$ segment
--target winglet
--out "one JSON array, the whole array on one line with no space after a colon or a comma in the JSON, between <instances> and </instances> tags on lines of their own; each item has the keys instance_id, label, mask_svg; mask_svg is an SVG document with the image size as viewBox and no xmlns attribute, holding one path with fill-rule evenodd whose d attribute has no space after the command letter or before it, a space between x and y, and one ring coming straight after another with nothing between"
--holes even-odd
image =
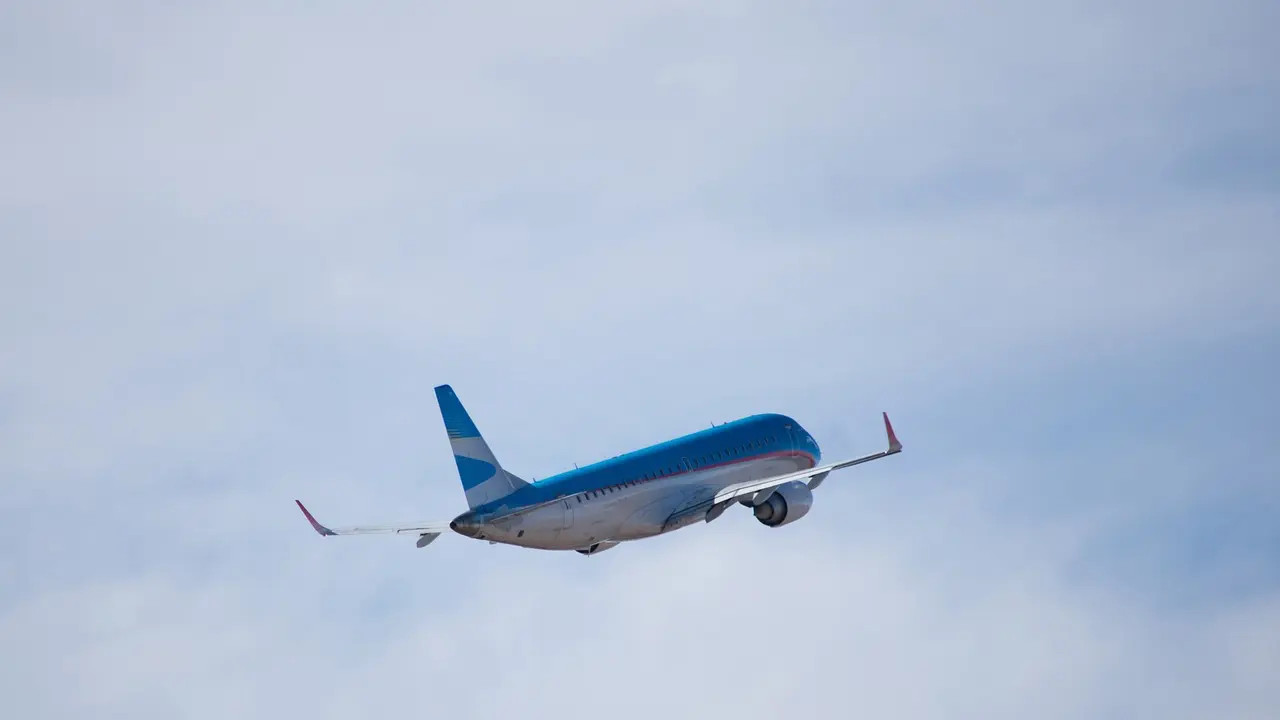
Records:
<instances>
[{"instance_id":1,"label":"winglet","mask_svg":"<svg viewBox=\"0 0 1280 720\"><path fill-rule=\"evenodd\" d=\"M335 536L336 533L319 523L299 500L294 500L300 509L317 533L323 536Z\"/></svg>"},{"instance_id":2,"label":"winglet","mask_svg":"<svg viewBox=\"0 0 1280 720\"><path fill-rule=\"evenodd\" d=\"M882 413L889 444L888 453L894 453L902 451L902 446L896 436L886 412Z\"/></svg>"}]
</instances>

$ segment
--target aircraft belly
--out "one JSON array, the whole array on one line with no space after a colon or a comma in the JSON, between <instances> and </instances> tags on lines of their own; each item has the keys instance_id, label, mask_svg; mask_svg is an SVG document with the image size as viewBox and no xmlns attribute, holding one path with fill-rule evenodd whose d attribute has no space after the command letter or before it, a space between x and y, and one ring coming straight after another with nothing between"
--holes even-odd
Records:
<instances>
[{"instance_id":1,"label":"aircraft belly","mask_svg":"<svg viewBox=\"0 0 1280 720\"><path fill-rule=\"evenodd\" d=\"M613 497L606 500L589 501L575 508L575 520L573 526L562 532L561 539L566 546L573 548L580 548L602 540L618 540L616 536L623 522L631 514L632 510L649 493L639 492L615 493Z\"/></svg>"},{"instance_id":2,"label":"aircraft belly","mask_svg":"<svg viewBox=\"0 0 1280 720\"><path fill-rule=\"evenodd\" d=\"M665 521L680 503L679 496L674 495L665 498L651 499L623 519L615 533L614 538L620 540L632 540L645 538L660 534Z\"/></svg>"},{"instance_id":3,"label":"aircraft belly","mask_svg":"<svg viewBox=\"0 0 1280 720\"><path fill-rule=\"evenodd\" d=\"M680 509L709 498L719 489L741 479L741 469L727 468L692 474L684 483L664 488L662 492L651 496L628 516L618 529L616 539L634 540L662 534L668 518Z\"/></svg>"}]
</instances>

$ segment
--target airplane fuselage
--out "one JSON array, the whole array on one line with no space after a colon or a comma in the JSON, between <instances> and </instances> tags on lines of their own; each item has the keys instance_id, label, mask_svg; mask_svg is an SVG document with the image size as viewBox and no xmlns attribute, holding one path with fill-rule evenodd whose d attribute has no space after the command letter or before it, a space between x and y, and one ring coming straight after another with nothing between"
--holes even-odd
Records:
<instances>
[{"instance_id":1,"label":"airplane fuselage","mask_svg":"<svg viewBox=\"0 0 1280 720\"><path fill-rule=\"evenodd\" d=\"M679 509L711 498L717 491L734 484L768 478L815 467L822 456L816 440L793 419L776 413L751 416L541 480L458 516L449 527L468 537L531 548L566 550L650 537L681 527L668 522Z\"/></svg>"},{"instance_id":2,"label":"airplane fuselage","mask_svg":"<svg viewBox=\"0 0 1280 720\"><path fill-rule=\"evenodd\" d=\"M416 547L425 547L449 530L471 538L534 549L571 550L590 556L624 542L655 536L701 522L711 523L735 504L749 507L757 522L775 529L803 519L813 506L814 491L833 471L858 466L903 451L886 414L882 413L888 447L882 451L819 465L822 456L816 440L792 418L777 414L753 415L534 482L525 481L504 468L449 385L434 388L469 510L448 522L430 521L326 527L298 500L296 504L314 530L323 537L376 534L416 535Z\"/></svg>"}]
</instances>

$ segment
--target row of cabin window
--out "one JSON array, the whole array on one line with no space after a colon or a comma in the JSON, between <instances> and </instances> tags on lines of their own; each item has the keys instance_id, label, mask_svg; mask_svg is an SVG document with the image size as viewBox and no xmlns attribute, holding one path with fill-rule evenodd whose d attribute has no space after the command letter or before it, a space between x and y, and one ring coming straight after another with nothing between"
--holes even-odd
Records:
<instances>
[{"instance_id":1,"label":"row of cabin window","mask_svg":"<svg viewBox=\"0 0 1280 720\"><path fill-rule=\"evenodd\" d=\"M776 439L773 435L761 440L754 440L750 443L696 458L688 463L693 467L699 467L714 461L727 457L740 455L748 449L756 449L776 443ZM632 487L639 483L675 474L675 470L669 467L652 472L647 473L638 480L628 481L618 485L583 493L577 496L577 500L580 505L584 497L593 498L601 496L607 492L611 493L624 487Z\"/></svg>"}]
</instances>

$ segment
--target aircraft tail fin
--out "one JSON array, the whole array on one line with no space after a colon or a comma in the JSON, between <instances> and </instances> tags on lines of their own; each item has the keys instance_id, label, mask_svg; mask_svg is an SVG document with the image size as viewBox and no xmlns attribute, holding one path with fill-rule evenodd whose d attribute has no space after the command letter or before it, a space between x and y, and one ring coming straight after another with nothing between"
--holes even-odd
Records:
<instances>
[{"instance_id":1,"label":"aircraft tail fin","mask_svg":"<svg viewBox=\"0 0 1280 720\"><path fill-rule=\"evenodd\" d=\"M503 469L453 390L449 385L441 385L434 389L469 507L473 508L506 496L529 484Z\"/></svg>"}]
</instances>

